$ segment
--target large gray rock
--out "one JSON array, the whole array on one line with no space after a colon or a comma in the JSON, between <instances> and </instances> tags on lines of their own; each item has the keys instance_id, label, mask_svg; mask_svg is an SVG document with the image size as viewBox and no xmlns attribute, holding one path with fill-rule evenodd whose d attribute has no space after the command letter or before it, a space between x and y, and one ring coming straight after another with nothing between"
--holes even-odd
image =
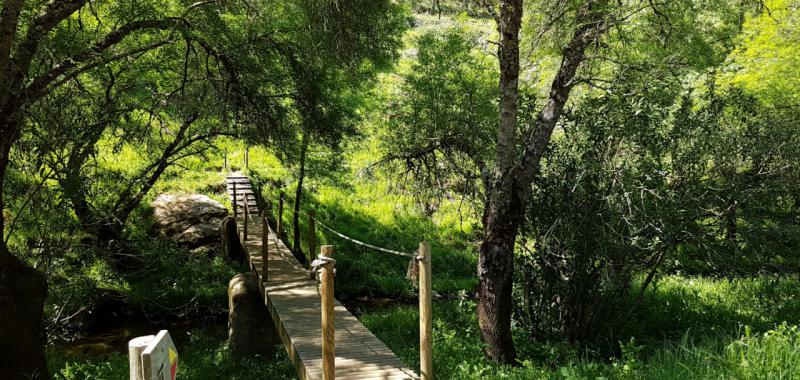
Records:
<instances>
[{"instance_id":1,"label":"large gray rock","mask_svg":"<svg viewBox=\"0 0 800 380\"><path fill-rule=\"evenodd\" d=\"M274 325L259 290L258 277L255 272L247 272L236 275L230 282L228 287L229 309L229 320L228 324L229 332L228 343L232 352L238 355L260 355L266 357L273 357L275 350L275 346L278 340Z\"/></svg>"},{"instance_id":2,"label":"large gray rock","mask_svg":"<svg viewBox=\"0 0 800 380\"><path fill-rule=\"evenodd\" d=\"M219 226L228 213L227 209L220 203L204 195L198 194L181 195L171 194L163 194L158 196L152 204L156 225L161 235L188 247L193 248L220 242Z\"/></svg>"}]
</instances>

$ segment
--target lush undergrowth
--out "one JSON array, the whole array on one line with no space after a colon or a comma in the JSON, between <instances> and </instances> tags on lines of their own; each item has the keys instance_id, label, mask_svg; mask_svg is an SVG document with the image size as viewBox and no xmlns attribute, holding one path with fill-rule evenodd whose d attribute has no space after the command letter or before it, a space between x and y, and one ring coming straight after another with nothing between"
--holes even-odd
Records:
<instances>
[{"instance_id":1,"label":"lush undergrowth","mask_svg":"<svg viewBox=\"0 0 800 380\"><path fill-rule=\"evenodd\" d=\"M225 188L221 149L209 159L191 159L168 171L131 218L126 228L122 256L97 255L88 247L76 245L64 252L52 266L59 270L50 270L50 290L46 311L47 318L51 320L50 335L53 345L47 350L50 374L57 379L128 379L127 340L139 335L152 334L163 328L173 332L181 358L179 376L183 379L220 379L291 378L295 373L282 348L277 349L278 357L274 360L234 357L226 347L227 284L235 274L248 270L245 265L226 260L215 251L192 252L167 241L156 238L149 203L161 193L203 193L229 206ZM236 144L220 141L220 147L231 147L230 159L233 165L241 154L236 149ZM136 165L132 157L128 165ZM75 314L70 320L63 318Z\"/></svg>"},{"instance_id":2,"label":"lush undergrowth","mask_svg":"<svg viewBox=\"0 0 800 380\"><path fill-rule=\"evenodd\" d=\"M615 352L607 355L608 347L587 348L533 339L520 330L515 331L515 342L519 351L521 363L519 367L497 367L484 359L477 325L474 303L468 300L436 302L434 306L434 370L436 378L463 379L510 378L515 379L792 379L800 377L800 331L798 327L800 302L789 295L797 294L798 284L796 279L759 278L733 281L670 277L653 291L648 291L639 311L627 324L627 337L613 345ZM418 315L414 308L402 306L361 316L362 321L412 367L418 366L418 337L408 331L417 331Z\"/></svg>"},{"instance_id":3,"label":"lush undergrowth","mask_svg":"<svg viewBox=\"0 0 800 380\"><path fill-rule=\"evenodd\" d=\"M260 357L242 358L233 355L223 342L226 338L226 329L199 329L190 331L184 336L179 336L176 343L179 348L179 365L178 378L190 380L240 380L261 378L266 379L294 379L294 370L284 350L280 347L276 348L276 359L266 360ZM60 380L112 380L129 378L127 355L123 352L114 352L100 356L68 355L62 350L50 350L49 367L55 379Z\"/></svg>"}]
</instances>

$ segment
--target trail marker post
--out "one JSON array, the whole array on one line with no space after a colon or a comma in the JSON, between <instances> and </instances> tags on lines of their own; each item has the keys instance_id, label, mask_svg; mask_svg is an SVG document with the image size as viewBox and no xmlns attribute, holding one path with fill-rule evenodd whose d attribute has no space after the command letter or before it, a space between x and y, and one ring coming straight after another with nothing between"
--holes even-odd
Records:
<instances>
[{"instance_id":1,"label":"trail marker post","mask_svg":"<svg viewBox=\"0 0 800 380\"><path fill-rule=\"evenodd\" d=\"M419 265L419 302L420 324L420 376L421 380L430 380L433 378L432 373L432 329L431 306L432 302L431 297L431 251L430 244L422 241L419 245L418 255Z\"/></svg>"},{"instance_id":2,"label":"trail marker post","mask_svg":"<svg viewBox=\"0 0 800 380\"><path fill-rule=\"evenodd\" d=\"M175 380L176 376L178 361L178 357L177 350L167 330L161 330L156 336L151 335L139 337L132 339L129 343L130 380Z\"/></svg>"}]
</instances>

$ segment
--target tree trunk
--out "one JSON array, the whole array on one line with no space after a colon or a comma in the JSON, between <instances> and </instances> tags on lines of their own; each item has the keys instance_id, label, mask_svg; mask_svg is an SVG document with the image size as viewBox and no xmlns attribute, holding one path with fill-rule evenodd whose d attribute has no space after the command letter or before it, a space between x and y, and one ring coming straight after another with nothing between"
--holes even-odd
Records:
<instances>
[{"instance_id":1,"label":"tree trunk","mask_svg":"<svg viewBox=\"0 0 800 380\"><path fill-rule=\"evenodd\" d=\"M0 378L12 380L23 379L49 379L45 358L44 349L46 341L42 323L45 298L47 294L47 284L45 275L27 265L10 253L3 239L0 243ZM0 143L0 211L4 208L3 196L5 176L12 142L18 128L7 121L0 131L12 133L2 136ZM4 231L4 220L0 217L0 231Z\"/></svg>"},{"instance_id":2,"label":"tree trunk","mask_svg":"<svg viewBox=\"0 0 800 380\"><path fill-rule=\"evenodd\" d=\"M514 246L521 219L521 200L518 193L511 187L499 182L492 190L490 203L485 209L483 219L484 228L483 239L479 250L478 273L479 282L478 293L479 300L477 310L482 339L486 346L484 350L486 356L500 363L515 364L516 355L510 328L512 308L512 292L514 265Z\"/></svg>"},{"instance_id":3,"label":"tree trunk","mask_svg":"<svg viewBox=\"0 0 800 380\"><path fill-rule=\"evenodd\" d=\"M723 214L723 223L725 230L725 237L734 253L736 253L736 244L738 232L737 223L737 203L735 199L730 199L729 201L727 210Z\"/></svg>"},{"instance_id":4,"label":"tree trunk","mask_svg":"<svg viewBox=\"0 0 800 380\"><path fill-rule=\"evenodd\" d=\"M478 271L479 284L478 297L478 318L486 355L499 363L514 364L516 358L510 329L515 240L522 221L524 206L523 201L540 166L541 160L569 96L577 70L585 58L585 50L605 29L605 15L603 11L607 1L587 1L577 14L577 27L573 36L563 50L561 64L552 83L548 99L538 116L530 133L526 138L521 156L518 156L517 124L519 59L519 33L523 9L522 0L501 0L500 13L496 18L501 39L498 49L500 72L499 90L500 94L499 110L500 114L495 167L487 194L483 220L484 232L479 254Z\"/></svg>"},{"instance_id":5,"label":"tree trunk","mask_svg":"<svg viewBox=\"0 0 800 380\"><path fill-rule=\"evenodd\" d=\"M23 379L49 379L44 352L46 339L42 324L45 298L47 294L47 285L45 275L23 263L9 252L4 242L0 242L0 378L12 380Z\"/></svg>"},{"instance_id":6,"label":"tree trunk","mask_svg":"<svg viewBox=\"0 0 800 380\"><path fill-rule=\"evenodd\" d=\"M293 217L293 244L292 242L293 253L300 263L304 264L308 261L301 249L301 241L299 221L300 221L301 204L306 160L308 144L308 133L304 133L301 144L301 151L299 173L294 202Z\"/></svg>"},{"instance_id":7,"label":"tree trunk","mask_svg":"<svg viewBox=\"0 0 800 380\"><path fill-rule=\"evenodd\" d=\"M83 231L92 236L97 236L98 222L86 197L86 191L83 180L79 172L80 168L75 169L68 166L65 170L64 177L58 182L66 197L70 202Z\"/></svg>"},{"instance_id":8,"label":"tree trunk","mask_svg":"<svg viewBox=\"0 0 800 380\"><path fill-rule=\"evenodd\" d=\"M498 28L502 39L498 51L501 74L499 84L500 100L497 157L483 218L483 240L479 249L478 274L479 282L477 311L482 340L486 345L485 354L496 362L510 364L515 363L516 355L510 329L512 297L512 280L514 264L513 251L521 214L521 202L512 172L515 157L517 121L519 61L519 34L522 15L522 0L501 1Z\"/></svg>"}]
</instances>

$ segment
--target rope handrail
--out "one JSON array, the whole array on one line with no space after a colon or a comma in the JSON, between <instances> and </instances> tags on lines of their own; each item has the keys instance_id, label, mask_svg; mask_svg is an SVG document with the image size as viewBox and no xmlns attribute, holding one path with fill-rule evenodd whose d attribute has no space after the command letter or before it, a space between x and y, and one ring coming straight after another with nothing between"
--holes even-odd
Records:
<instances>
[{"instance_id":1,"label":"rope handrail","mask_svg":"<svg viewBox=\"0 0 800 380\"><path fill-rule=\"evenodd\" d=\"M315 222L325 229L344 239L352 242L358 245L364 246L374 250L399 256L414 259L418 258L416 253L408 253L385 248L373 245L353 238L345 235L333 229L320 221L315 217L311 217Z\"/></svg>"}]
</instances>

